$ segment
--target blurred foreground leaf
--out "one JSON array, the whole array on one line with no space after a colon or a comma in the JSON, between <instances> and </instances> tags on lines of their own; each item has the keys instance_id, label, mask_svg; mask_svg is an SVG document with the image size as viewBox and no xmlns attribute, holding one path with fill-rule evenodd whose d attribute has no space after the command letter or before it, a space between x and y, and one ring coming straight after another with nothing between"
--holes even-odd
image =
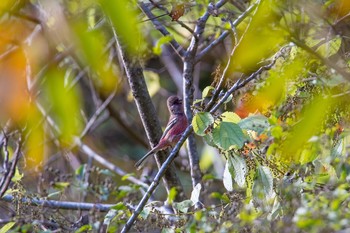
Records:
<instances>
[{"instance_id":1,"label":"blurred foreground leaf","mask_svg":"<svg viewBox=\"0 0 350 233\"><path fill-rule=\"evenodd\" d=\"M45 98L52 107L51 114L57 126L60 131L60 140L63 145L67 146L71 144L74 136L79 135L82 129L82 121L80 113L81 105L80 92L76 85L68 91L64 86L64 73L57 69L50 69L47 74Z\"/></svg>"},{"instance_id":2,"label":"blurred foreground leaf","mask_svg":"<svg viewBox=\"0 0 350 233\"><path fill-rule=\"evenodd\" d=\"M136 12L132 8L134 4L127 0L109 1L111 0L99 0L100 3L104 11L110 19L117 34L117 35L124 45L126 45L125 49L131 55L135 56L140 54L143 42L144 42L142 35L139 28L140 24L138 24L137 20L137 16Z\"/></svg>"}]
</instances>

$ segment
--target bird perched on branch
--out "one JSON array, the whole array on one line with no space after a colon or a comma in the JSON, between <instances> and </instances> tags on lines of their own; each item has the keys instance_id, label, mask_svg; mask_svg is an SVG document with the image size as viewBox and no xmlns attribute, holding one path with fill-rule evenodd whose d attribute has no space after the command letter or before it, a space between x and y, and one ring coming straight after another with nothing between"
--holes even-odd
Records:
<instances>
[{"instance_id":1,"label":"bird perched on branch","mask_svg":"<svg viewBox=\"0 0 350 233\"><path fill-rule=\"evenodd\" d=\"M136 169L140 169L141 165L145 160L149 156L167 148L175 146L181 137L183 132L184 132L188 125L188 122L183 109L182 99L177 96L170 96L167 100L167 104L170 115L169 121L159 142L156 146L139 160L135 165Z\"/></svg>"}]
</instances>

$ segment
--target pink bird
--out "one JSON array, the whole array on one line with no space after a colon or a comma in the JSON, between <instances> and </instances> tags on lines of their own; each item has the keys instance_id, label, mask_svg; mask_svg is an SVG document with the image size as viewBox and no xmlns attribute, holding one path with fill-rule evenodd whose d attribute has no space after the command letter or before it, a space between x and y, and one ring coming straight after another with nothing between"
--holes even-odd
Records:
<instances>
[{"instance_id":1,"label":"pink bird","mask_svg":"<svg viewBox=\"0 0 350 233\"><path fill-rule=\"evenodd\" d=\"M188 122L183 110L182 99L177 96L170 96L167 100L167 104L170 115L169 121L159 142L155 147L141 158L135 165L136 169L140 169L142 164L149 156L167 148L175 146L181 137L188 125Z\"/></svg>"}]
</instances>

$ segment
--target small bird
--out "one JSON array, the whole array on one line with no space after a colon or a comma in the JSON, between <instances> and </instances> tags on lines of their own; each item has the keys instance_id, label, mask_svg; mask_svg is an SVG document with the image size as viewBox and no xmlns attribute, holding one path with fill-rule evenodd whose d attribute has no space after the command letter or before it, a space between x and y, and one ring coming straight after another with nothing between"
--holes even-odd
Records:
<instances>
[{"instance_id":1,"label":"small bird","mask_svg":"<svg viewBox=\"0 0 350 233\"><path fill-rule=\"evenodd\" d=\"M182 99L177 96L170 96L167 100L167 104L170 115L169 121L159 142L155 147L146 154L137 162L136 162L135 166L138 170L141 168L141 164L144 162L147 157L160 151L175 146L181 137L183 132L184 132L188 125L188 122L183 110Z\"/></svg>"}]
</instances>

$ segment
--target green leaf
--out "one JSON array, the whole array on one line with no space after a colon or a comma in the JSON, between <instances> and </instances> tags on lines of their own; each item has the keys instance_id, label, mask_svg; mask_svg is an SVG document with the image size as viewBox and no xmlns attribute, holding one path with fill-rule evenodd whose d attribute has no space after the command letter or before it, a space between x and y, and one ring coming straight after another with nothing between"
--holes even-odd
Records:
<instances>
[{"instance_id":1,"label":"green leaf","mask_svg":"<svg viewBox=\"0 0 350 233\"><path fill-rule=\"evenodd\" d=\"M68 182L55 182L53 185L53 187L59 190L63 190L69 186L71 184Z\"/></svg>"},{"instance_id":2,"label":"green leaf","mask_svg":"<svg viewBox=\"0 0 350 233\"><path fill-rule=\"evenodd\" d=\"M199 112L201 113L197 113L193 118L192 123L194 131L197 135L204 136L208 133L204 132L208 129L208 127L214 123L214 119L212 115L208 112Z\"/></svg>"},{"instance_id":3,"label":"green leaf","mask_svg":"<svg viewBox=\"0 0 350 233\"><path fill-rule=\"evenodd\" d=\"M254 181L253 188L253 196L256 198L263 199L267 199L272 197L273 193L273 177L271 172L269 168L264 166L259 166L257 169L256 173L256 177Z\"/></svg>"},{"instance_id":4,"label":"green leaf","mask_svg":"<svg viewBox=\"0 0 350 233\"><path fill-rule=\"evenodd\" d=\"M127 208L123 202L120 202L118 203L112 207L111 208L111 209L116 210L126 210Z\"/></svg>"},{"instance_id":5,"label":"green leaf","mask_svg":"<svg viewBox=\"0 0 350 233\"><path fill-rule=\"evenodd\" d=\"M212 96L212 94L215 89L215 88L211 86L207 86L207 88L206 86L202 92L202 96L203 98Z\"/></svg>"},{"instance_id":6,"label":"green leaf","mask_svg":"<svg viewBox=\"0 0 350 233\"><path fill-rule=\"evenodd\" d=\"M238 148L244 147L243 146L245 141L245 137L243 133L241 128L236 124L231 122L221 122L218 126L214 128L212 133L213 137L213 141L216 145L222 149L227 150L233 147Z\"/></svg>"},{"instance_id":7,"label":"green leaf","mask_svg":"<svg viewBox=\"0 0 350 233\"><path fill-rule=\"evenodd\" d=\"M130 177L136 174L133 173L129 173L121 177L121 180L124 181L128 179Z\"/></svg>"},{"instance_id":8,"label":"green leaf","mask_svg":"<svg viewBox=\"0 0 350 233\"><path fill-rule=\"evenodd\" d=\"M180 203L174 202L173 204L175 208L183 213L187 213L189 208L194 204L191 200L184 200L186 201L178 202Z\"/></svg>"},{"instance_id":9,"label":"green leaf","mask_svg":"<svg viewBox=\"0 0 350 233\"><path fill-rule=\"evenodd\" d=\"M107 169L102 169L98 171L98 174L102 174L107 176L111 176L111 177L115 176L115 172L114 174L111 170Z\"/></svg>"},{"instance_id":10,"label":"green leaf","mask_svg":"<svg viewBox=\"0 0 350 233\"><path fill-rule=\"evenodd\" d=\"M24 176L23 173L21 174L18 169L17 167L16 167L14 176L12 177L11 181L13 182L17 182L21 181L21 180L23 177Z\"/></svg>"},{"instance_id":11,"label":"green leaf","mask_svg":"<svg viewBox=\"0 0 350 233\"><path fill-rule=\"evenodd\" d=\"M153 48L153 53L156 55L160 55L162 53L162 49L161 46L168 43L173 39L172 36L168 35L166 36L164 36L159 39L156 44Z\"/></svg>"},{"instance_id":12,"label":"green leaf","mask_svg":"<svg viewBox=\"0 0 350 233\"><path fill-rule=\"evenodd\" d=\"M176 187L172 187L170 190L169 194L168 195L168 200L167 200L169 204L172 204L175 199L177 194L177 190Z\"/></svg>"},{"instance_id":13,"label":"green leaf","mask_svg":"<svg viewBox=\"0 0 350 233\"><path fill-rule=\"evenodd\" d=\"M228 159L229 165L230 163L234 170L234 174L232 174L232 176L237 184L241 187L244 187L247 173L247 166L245 160L241 157L237 155L233 154L233 156L229 156Z\"/></svg>"},{"instance_id":14,"label":"green leaf","mask_svg":"<svg viewBox=\"0 0 350 233\"><path fill-rule=\"evenodd\" d=\"M238 124L242 129L255 131L256 132L259 134L263 133L266 130L270 127L270 125L267 118L265 116L261 115L252 115L254 116L250 116L240 121Z\"/></svg>"},{"instance_id":15,"label":"green leaf","mask_svg":"<svg viewBox=\"0 0 350 233\"><path fill-rule=\"evenodd\" d=\"M227 111L228 112L224 112L221 116L222 121L228 122L239 123L241 119L236 113Z\"/></svg>"},{"instance_id":16,"label":"green leaf","mask_svg":"<svg viewBox=\"0 0 350 233\"><path fill-rule=\"evenodd\" d=\"M233 97L232 94L230 95L229 96L224 102L226 104L232 101Z\"/></svg>"},{"instance_id":17,"label":"green leaf","mask_svg":"<svg viewBox=\"0 0 350 233\"><path fill-rule=\"evenodd\" d=\"M134 55L140 53L140 42L145 42L139 28L140 25L137 20L137 13L132 8L136 5L127 0L120 0L116 1L104 0L99 0L103 10L110 18L114 28L118 37L126 47L125 47L129 54Z\"/></svg>"},{"instance_id":18,"label":"green leaf","mask_svg":"<svg viewBox=\"0 0 350 233\"><path fill-rule=\"evenodd\" d=\"M90 225L83 225L83 226L79 228L79 229L75 231L75 233L79 233L88 232L92 230L92 226Z\"/></svg>"},{"instance_id":19,"label":"green leaf","mask_svg":"<svg viewBox=\"0 0 350 233\"><path fill-rule=\"evenodd\" d=\"M75 176L80 180L82 180L84 178L86 171L86 165L84 164L80 165L75 171Z\"/></svg>"},{"instance_id":20,"label":"green leaf","mask_svg":"<svg viewBox=\"0 0 350 233\"><path fill-rule=\"evenodd\" d=\"M225 188L229 191L233 191L233 181L235 181L240 187L244 187L245 185L246 176L247 172L247 167L244 159L236 155L229 155L226 164L223 177L223 181Z\"/></svg>"},{"instance_id":21,"label":"green leaf","mask_svg":"<svg viewBox=\"0 0 350 233\"><path fill-rule=\"evenodd\" d=\"M216 147L216 145L213 141L213 138L211 134L208 134L203 137L205 141L209 146Z\"/></svg>"},{"instance_id":22,"label":"green leaf","mask_svg":"<svg viewBox=\"0 0 350 233\"><path fill-rule=\"evenodd\" d=\"M146 219L149 215L152 209L152 207L147 207L143 208L143 209L140 214L140 217L144 219Z\"/></svg>"},{"instance_id":23,"label":"green leaf","mask_svg":"<svg viewBox=\"0 0 350 233\"><path fill-rule=\"evenodd\" d=\"M9 232L9 230L17 223L15 222L10 222L5 225L0 229L0 233L5 233Z\"/></svg>"},{"instance_id":24,"label":"green leaf","mask_svg":"<svg viewBox=\"0 0 350 233\"><path fill-rule=\"evenodd\" d=\"M104 219L103 224L109 226L113 219L118 213L118 209L114 209L112 206L112 209L109 210Z\"/></svg>"}]
</instances>

